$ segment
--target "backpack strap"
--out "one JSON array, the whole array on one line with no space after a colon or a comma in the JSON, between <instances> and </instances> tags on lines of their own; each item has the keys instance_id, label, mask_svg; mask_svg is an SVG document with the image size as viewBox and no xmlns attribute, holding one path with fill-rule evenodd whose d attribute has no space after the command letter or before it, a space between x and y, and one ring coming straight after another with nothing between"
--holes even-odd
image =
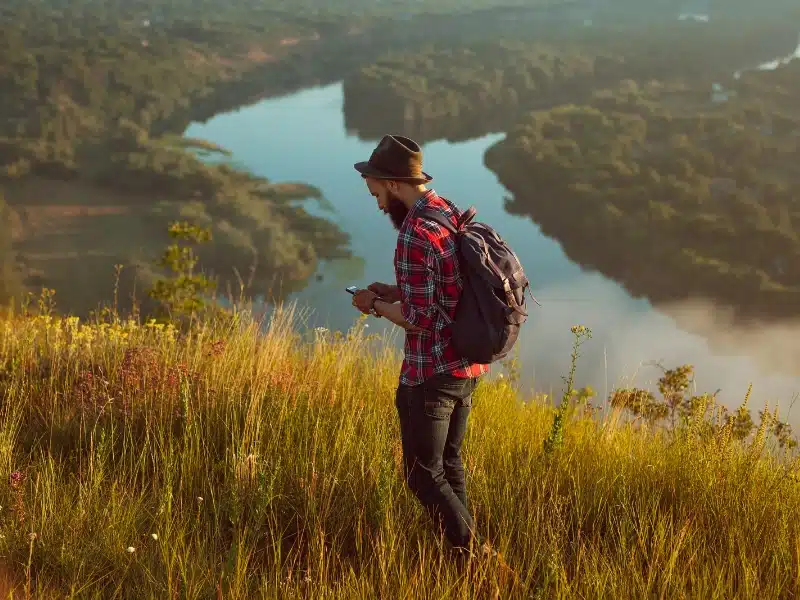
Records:
<instances>
[{"instance_id":1,"label":"backpack strap","mask_svg":"<svg viewBox=\"0 0 800 600\"><path fill-rule=\"evenodd\" d=\"M431 220L444 228L454 236L458 234L458 230L444 214L440 212L426 208L418 213L419 217ZM436 302L436 307L444 318L447 324L450 325L453 321L440 305ZM461 225L459 221L459 229Z\"/></svg>"},{"instance_id":2,"label":"backpack strap","mask_svg":"<svg viewBox=\"0 0 800 600\"><path fill-rule=\"evenodd\" d=\"M466 211L462 213L458 219L458 223L459 229L462 228L471 222L477 213L477 211L474 206L470 206Z\"/></svg>"},{"instance_id":3,"label":"backpack strap","mask_svg":"<svg viewBox=\"0 0 800 600\"><path fill-rule=\"evenodd\" d=\"M427 209L420 211L419 216L435 222L448 230L451 234L456 235L458 231L472 220L477 212L473 205L468 210L461 214L458 220L458 228L454 227L452 223L445 215L440 212ZM527 317L528 315L516 301L512 292L509 281L492 259L487 245L485 240L481 239L486 259L486 263L493 272L502 282L508 306L523 316Z\"/></svg>"},{"instance_id":4,"label":"backpack strap","mask_svg":"<svg viewBox=\"0 0 800 600\"><path fill-rule=\"evenodd\" d=\"M526 285L526 289L531 298L537 305L541 307L542 306L540 302L536 299L530 290L530 286L528 285Z\"/></svg>"},{"instance_id":5,"label":"backpack strap","mask_svg":"<svg viewBox=\"0 0 800 600\"><path fill-rule=\"evenodd\" d=\"M433 221L447 230L452 234L455 235L459 232L452 223L443 213L429 209L424 209L419 212L418 216Z\"/></svg>"}]
</instances>

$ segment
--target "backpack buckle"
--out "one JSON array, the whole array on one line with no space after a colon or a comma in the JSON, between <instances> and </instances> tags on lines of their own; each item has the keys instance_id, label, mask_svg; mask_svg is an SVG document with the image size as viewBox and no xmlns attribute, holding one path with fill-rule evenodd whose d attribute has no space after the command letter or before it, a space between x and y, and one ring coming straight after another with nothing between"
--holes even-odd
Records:
<instances>
[{"instance_id":1,"label":"backpack buckle","mask_svg":"<svg viewBox=\"0 0 800 600\"><path fill-rule=\"evenodd\" d=\"M461 229L474 219L477 213L475 206L471 206L461 214L458 220L458 229Z\"/></svg>"},{"instance_id":2,"label":"backpack buckle","mask_svg":"<svg viewBox=\"0 0 800 600\"><path fill-rule=\"evenodd\" d=\"M510 285L509 279L505 277L502 279L503 287L508 305L512 309L525 317L529 314L521 309L521 304L517 302ZM523 291L523 302L524 300L524 289Z\"/></svg>"},{"instance_id":3,"label":"backpack buckle","mask_svg":"<svg viewBox=\"0 0 800 600\"><path fill-rule=\"evenodd\" d=\"M506 299L510 307L514 307L516 303L516 299L515 299L512 291L510 285L508 278L503 278L502 280L504 292L505 292Z\"/></svg>"}]
</instances>

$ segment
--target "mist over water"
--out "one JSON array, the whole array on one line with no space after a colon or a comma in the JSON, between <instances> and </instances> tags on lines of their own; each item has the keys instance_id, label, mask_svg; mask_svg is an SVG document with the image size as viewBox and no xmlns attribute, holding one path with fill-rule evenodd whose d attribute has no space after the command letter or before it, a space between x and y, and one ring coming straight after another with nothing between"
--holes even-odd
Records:
<instances>
[{"instance_id":1,"label":"mist over water","mask_svg":"<svg viewBox=\"0 0 800 600\"><path fill-rule=\"evenodd\" d=\"M742 73L748 70L758 70L763 71L776 69L793 61L800 59L800 33L798 33L798 41L797 46L793 53L791 53L783 57L779 57L769 61L761 63L756 66L749 69L742 69L735 72L734 76L737 80L741 77Z\"/></svg>"},{"instance_id":2,"label":"mist over water","mask_svg":"<svg viewBox=\"0 0 800 600\"><path fill-rule=\"evenodd\" d=\"M688 300L644 311L619 311L620 297L609 286L598 285L593 288L596 296L591 302L568 302L548 304L547 316L541 318L527 333L531 339L524 350L525 361L537 373L565 373L568 359L562 325L571 319L592 328L593 336L580 350L577 386L591 384L598 393L598 399L605 399L614 388L641 387L657 392L657 379L663 373L657 364L669 369L684 364L694 364L696 393L719 391L718 399L729 408L736 408L745 397L749 384L753 384L750 406L754 415L768 402L771 411L778 405L780 415L792 423L800 422L797 408L789 412L800 386L797 375L800 362L800 321L769 324L734 325L728 314L707 301ZM539 295L570 298L587 292L587 282L582 279L543 288ZM558 350L552 357L540 351L542 347ZM559 396L564 386L559 380L555 391Z\"/></svg>"}]
</instances>

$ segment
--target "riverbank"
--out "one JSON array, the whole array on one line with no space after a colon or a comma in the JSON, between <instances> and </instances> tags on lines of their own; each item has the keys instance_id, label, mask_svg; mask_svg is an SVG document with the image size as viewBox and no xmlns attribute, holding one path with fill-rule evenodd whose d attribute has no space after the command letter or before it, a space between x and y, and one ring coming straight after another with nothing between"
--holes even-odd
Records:
<instances>
[{"instance_id":1,"label":"riverbank","mask_svg":"<svg viewBox=\"0 0 800 600\"><path fill-rule=\"evenodd\" d=\"M726 23L691 25L675 21L656 31L646 26L631 30L619 24L592 27L555 41L546 35L534 42L494 41L470 45L429 44L417 50L388 57L363 68L345 82L345 117L348 129L367 139L377 137L381 127L366 107L382 105L381 123L429 143L438 139L459 140L499 130L507 135L485 154L485 163L514 196L505 203L510 213L529 216L548 235L560 241L572 261L597 270L621 283L634 297L645 297L656 306L711 298L722 309L731 306L741 324L757 319L780 321L800 316L795 254L799 251L793 199L797 191L793 158L800 129L796 77L800 62L776 62L774 71L739 70L782 43L781 57L794 55L798 42L795 28L764 21L736 32Z\"/></svg>"},{"instance_id":2,"label":"riverbank","mask_svg":"<svg viewBox=\"0 0 800 600\"><path fill-rule=\"evenodd\" d=\"M750 82L749 73L725 102L696 102L702 91L678 86L623 86L598 96L585 105L561 107L528 115L502 141L486 152L486 163L514 195L507 210L531 216L547 234L558 238L572 259L613 277L635 295L644 295L656 305L703 298L713 300L721 310L731 307L739 322L797 319L800 274L795 267L800 245L796 232L797 214L792 207L798 189L794 170L800 112L789 113L770 103L772 94L780 98L788 91L774 86L770 92ZM583 131L586 140L579 149L569 140L576 129ZM764 81L772 75L759 73L751 77ZM579 181L568 174L581 172Z\"/></svg>"},{"instance_id":3,"label":"riverbank","mask_svg":"<svg viewBox=\"0 0 800 600\"><path fill-rule=\"evenodd\" d=\"M305 25L271 23L259 41L245 25L232 45L221 44L231 36L230 26L201 32L183 23L154 21L131 31L129 25L99 19L79 21L85 40L51 38L43 48L24 36L10 36L4 56L14 72L29 57L45 52L54 56L43 89L34 90L18 77L9 91L9 109L19 116L0 127L0 164L3 168L5 200L17 214L10 217L23 280L28 288L54 288L63 311L84 316L115 293L109 283L117 264L128 266L116 294L128 308L135 289L140 306L157 271L153 264L167 242L166 229L171 220L188 219L213 228L214 250L201 252L205 267L218 277L223 290L234 280L234 269L250 273L252 294L268 295L279 288L290 294L315 272L317 261L347 257L347 238L325 219L311 216L296 200L320 198L320 191L304 184L277 185L224 165L205 162L200 157L224 149L188 147L174 140L192 120L246 102L248 88L278 94L284 81L303 86L303 67L342 42L330 42ZM92 39L107 34L109 26L117 30L104 44L110 45L115 69L109 69L107 56L99 56ZM87 56L60 55L57 47L80 43ZM325 33L340 39L358 37L327 26ZM91 71L96 81L81 80L80 69ZM39 111L20 101L30 94ZM38 225L46 212L47 229ZM132 48L136 36L148 36Z\"/></svg>"},{"instance_id":4,"label":"riverbank","mask_svg":"<svg viewBox=\"0 0 800 600\"><path fill-rule=\"evenodd\" d=\"M234 18L199 27L168 14L154 20L116 22L102 15L75 21L84 38L77 40L68 32L46 41L9 32L5 59L13 72L25 73L30 56L46 55L50 64L41 90L20 77L9 90L11 118L0 129L0 164L3 168L7 199L14 209L43 204L38 189L58 190L49 200L50 235L41 237L35 227L16 232L22 267L38 263L22 275L28 286L60 289L61 309L84 316L111 293L106 280L118 263L128 265L122 284L121 299L147 288L154 274L151 264L162 248L152 245L163 236L170 218L193 218L206 223L226 220L214 230L216 252L205 257L217 261L207 265L227 283L233 283L233 267L244 273L257 264L251 295L272 297L279 288L278 299L302 287L318 262L347 256L347 238L323 218L311 218L302 206L291 203L304 188L309 198L319 198L319 190L298 186L289 194L262 178L255 195L253 177L235 174L231 168L200 161L196 153L164 142L182 133L188 125L261 99L340 79L375 54L412 45L427 30L425 25L387 35L381 27L387 16L366 17L355 26L335 17L321 16L318 22L277 13L264 34L255 33L251 23L237 21L235 9ZM89 214L98 201L118 216L121 227L132 203L143 217L133 220L160 230L141 237L111 234L108 245L97 247L98 236L72 233L75 214ZM55 234L60 256L94 255L96 270L88 272L74 260L55 269L38 258L51 254ZM468 14L453 17L449 36L472 17ZM59 54L59 46L84 48L85 56ZM280 223L280 235L271 232L263 244L268 220ZM63 286L73 280L64 273L82 274L68 290ZM86 231L100 223L87 219L81 226ZM288 254L274 251L277 245L293 248ZM18 230L30 219L13 218ZM89 273L96 273L93 285L85 285ZM60 205L72 206L57 218ZM109 45L106 55L95 50ZM231 228L231 217L240 224Z\"/></svg>"}]
</instances>

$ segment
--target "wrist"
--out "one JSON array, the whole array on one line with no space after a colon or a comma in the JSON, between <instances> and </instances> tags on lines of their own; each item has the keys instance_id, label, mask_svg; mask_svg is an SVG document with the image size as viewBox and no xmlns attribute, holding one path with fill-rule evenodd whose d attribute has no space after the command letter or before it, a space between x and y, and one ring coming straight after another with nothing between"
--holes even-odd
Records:
<instances>
[{"instance_id":1,"label":"wrist","mask_svg":"<svg viewBox=\"0 0 800 600\"><path fill-rule=\"evenodd\" d=\"M374 316L380 318L382 316L378 311L376 306L377 302L381 301L379 297L375 295L375 298L374 296L370 305L370 313Z\"/></svg>"}]
</instances>

